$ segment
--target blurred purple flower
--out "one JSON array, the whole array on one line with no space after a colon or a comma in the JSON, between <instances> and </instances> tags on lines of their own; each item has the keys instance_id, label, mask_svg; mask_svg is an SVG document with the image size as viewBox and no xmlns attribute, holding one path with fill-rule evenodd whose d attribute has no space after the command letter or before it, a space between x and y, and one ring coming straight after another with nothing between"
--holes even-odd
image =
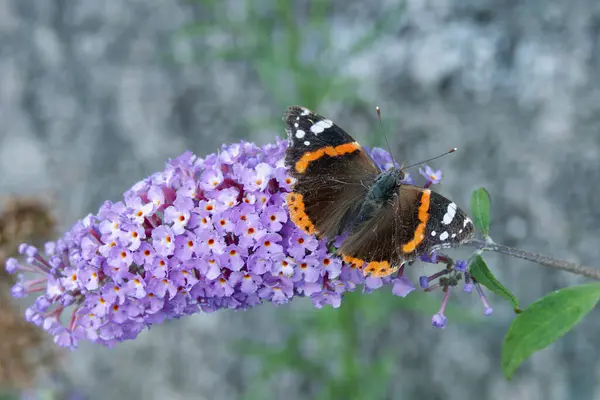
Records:
<instances>
[{"instance_id":1,"label":"blurred purple flower","mask_svg":"<svg viewBox=\"0 0 600 400\"><path fill-rule=\"evenodd\" d=\"M442 178L442 171L440 170L434 170L430 167L427 165L425 165L424 168L422 167L419 168L419 173L424 177L427 179L428 185L434 184L438 184L441 182Z\"/></svg>"},{"instance_id":2,"label":"blurred purple flower","mask_svg":"<svg viewBox=\"0 0 600 400\"><path fill-rule=\"evenodd\" d=\"M484 307L484 316L488 316L492 315L493 311L493 309L489 304L481 286L479 283L475 283L475 287L479 295L481 300Z\"/></svg>"},{"instance_id":3,"label":"blurred purple flower","mask_svg":"<svg viewBox=\"0 0 600 400\"><path fill-rule=\"evenodd\" d=\"M411 281L407 277L401 276L403 277L396 278L391 281L393 282L392 293L397 296L405 297L409 294L415 290L415 288Z\"/></svg>"},{"instance_id":4,"label":"blurred purple flower","mask_svg":"<svg viewBox=\"0 0 600 400\"><path fill-rule=\"evenodd\" d=\"M431 253L425 254L421 256L420 255L420 260L427 263L431 263L436 264L438 261L438 256L436 251L432 251Z\"/></svg>"},{"instance_id":5,"label":"blurred purple flower","mask_svg":"<svg viewBox=\"0 0 600 400\"><path fill-rule=\"evenodd\" d=\"M473 284L471 282L465 283L463 290L465 293L471 293L473 289Z\"/></svg>"},{"instance_id":6,"label":"blurred purple flower","mask_svg":"<svg viewBox=\"0 0 600 400\"><path fill-rule=\"evenodd\" d=\"M467 261L463 260L457 260L455 263L454 268L456 271L465 272L466 270L467 265Z\"/></svg>"},{"instance_id":7,"label":"blurred purple flower","mask_svg":"<svg viewBox=\"0 0 600 400\"><path fill-rule=\"evenodd\" d=\"M444 314L438 313L432 317L432 325L437 328L441 328L441 329L445 328L447 322L447 318Z\"/></svg>"},{"instance_id":8,"label":"blurred purple flower","mask_svg":"<svg viewBox=\"0 0 600 400\"><path fill-rule=\"evenodd\" d=\"M445 290L444 298L441 306L439 312L435 314L432 318L432 324L434 327L443 329L446 325L447 319L445 315L445 309L448 303L450 295L451 287L447 286Z\"/></svg>"}]
</instances>

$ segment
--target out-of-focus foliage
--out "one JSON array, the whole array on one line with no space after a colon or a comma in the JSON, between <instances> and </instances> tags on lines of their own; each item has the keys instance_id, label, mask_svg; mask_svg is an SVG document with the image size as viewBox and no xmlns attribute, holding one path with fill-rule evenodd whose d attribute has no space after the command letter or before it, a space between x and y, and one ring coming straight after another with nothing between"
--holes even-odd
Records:
<instances>
[{"instance_id":1,"label":"out-of-focus foliage","mask_svg":"<svg viewBox=\"0 0 600 400\"><path fill-rule=\"evenodd\" d=\"M300 3L271 0L241 0L235 3L216 0L192 0L202 5L202 19L182 28L178 34L187 38L194 36L202 37L206 41L218 41L217 50L199 55L196 62L203 63L218 61L242 63L251 67L254 75L279 109L296 104L318 110L321 104L337 102L349 107L360 106L372 109L373 105L364 103L358 90L357 81L343 72L344 67L392 29L402 13L402 7L396 6L385 13L385 17L372 26L370 30L340 51L338 46L333 46L331 42L342 39L336 36L331 15L333 2L329 0L313 0ZM265 120L252 122L253 128L281 128L279 116Z\"/></svg>"},{"instance_id":2,"label":"out-of-focus foliage","mask_svg":"<svg viewBox=\"0 0 600 400\"><path fill-rule=\"evenodd\" d=\"M44 368L53 368L56 362L56 351L53 345L49 342L45 333L36 326L24 320L22 311L13 305L8 295L8 291L13 282L12 277L1 267L0 273L0 388L30 388L33 384L38 370ZM27 241L38 243L49 240L54 231L55 222L48 205L42 201L31 198L12 197L7 199L0 210L0 265L4 266L6 259L11 256L16 256L18 244Z\"/></svg>"},{"instance_id":3,"label":"out-of-focus foliage","mask_svg":"<svg viewBox=\"0 0 600 400\"><path fill-rule=\"evenodd\" d=\"M20 243L27 241L32 243L41 244L44 240L48 240L53 233L55 222L51 214L47 204L32 198L22 198L12 197L5 200L3 205L0 209L0 265L4 266L7 258L16 255L17 247ZM12 276L7 273L3 266L0 270L0 283L5 283L12 284Z\"/></svg>"},{"instance_id":4,"label":"out-of-focus foliage","mask_svg":"<svg viewBox=\"0 0 600 400\"><path fill-rule=\"evenodd\" d=\"M318 311L311 307L291 313L280 310L280 321L290 327L290 334L283 347L278 348L256 341L244 341L237 344L237 350L242 354L256 357L262 360L262 370L255 386L248 395L248 399L264 398L261 391L264 386L260 382L277 378L279 373L292 371L301 375L315 387L320 388L317 399L368 399L387 398L388 382L393 379L394 363L399 355L398 348L386 348L378 345L377 338L384 334L391 318L401 318L404 314L399 310L404 309L412 310L421 314L434 314L439 307L439 302L430 295L420 292L416 292L403 299L384 291L380 290L367 295L356 292L347 294L340 309L324 308ZM479 319L456 307L448 307L447 315L456 323L476 323ZM371 348L369 360L363 358L364 352L361 343L370 343Z\"/></svg>"}]
</instances>

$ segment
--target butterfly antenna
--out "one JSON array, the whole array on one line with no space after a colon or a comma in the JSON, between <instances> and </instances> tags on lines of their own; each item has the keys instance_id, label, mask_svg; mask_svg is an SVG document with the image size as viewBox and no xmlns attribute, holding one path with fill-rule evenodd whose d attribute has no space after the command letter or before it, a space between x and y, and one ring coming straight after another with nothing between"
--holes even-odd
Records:
<instances>
[{"instance_id":1,"label":"butterfly antenna","mask_svg":"<svg viewBox=\"0 0 600 400\"><path fill-rule=\"evenodd\" d=\"M413 164L403 168L404 169L410 168L416 166L435 160L440 158L444 156L452 153L458 150L457 149L456 147L455 147L435 157Z\"/></svg>"},{"instance_id":2,"label":"butterfly antenna","mask_svg":"<svg viewBox=\"0 0 600 400\"><path fill-rule=\"evenodd\" d=\"M391 147L387 138L384 127L382 122L380 108L379 106L376 106L376 110L378 117L381 129L389 152L391 156L394 167L397 165L392 152Z\"/></svg>"}]
</instances>

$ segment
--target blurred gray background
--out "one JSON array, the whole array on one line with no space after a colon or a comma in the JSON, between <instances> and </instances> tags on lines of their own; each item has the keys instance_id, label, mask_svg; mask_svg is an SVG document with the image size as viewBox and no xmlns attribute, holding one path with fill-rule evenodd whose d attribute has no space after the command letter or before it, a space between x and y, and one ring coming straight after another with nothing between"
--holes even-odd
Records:
<instances>
[{"instance_id":1,"label":"blurred gray background","mask_svg":"<svg viewBox=\"0 0 600 400\"><path fill-rule=\"evenodd\" d=\"M166 0L0 0L0 196L14 194L50 196L63 231L79 218L98 209L105 199L120 200L123 191L140 179L163 168L165 160L189 149L201 155L216 151L220 144L243 139L265 144L284 134L280 118L287 105L300 104L319 110L368 145L384 144L373 107L381 106L387 133L398 159L415 163L456 145L460 152L432 164L446 172L440 191L467 208L471 190L484 185L493 197L492 235L498 242L591 265L600 263L600 3L590 0L561 1L473 0L387 0L383 1L333 0L280 2L275 0L170 1ZM485 319L476 296L455 295L448 328L442 331L430 327L431 317L442 298L440 293L404 301L383 289L370 296L350 296L339 310L316 310L304 299L278 308L268 305L245 312L219 312L166 323L112 349L86 344L64 356L63 367L54 377L40 379L40 387L63 393L77 393L86 399L508 399L600 399L598 359L600 324L597 311L567 336L525 363L509 383L501 375L499 358L503 337L514 315L508 305L493 295L494 315ZM526 304L551 291L583 280L507 257L487 257L498 277ZM423 266L415 263L413 276L421 275ZM451 253L458 257L469 253L461 249Z\"/></svg>"}]
</instances>

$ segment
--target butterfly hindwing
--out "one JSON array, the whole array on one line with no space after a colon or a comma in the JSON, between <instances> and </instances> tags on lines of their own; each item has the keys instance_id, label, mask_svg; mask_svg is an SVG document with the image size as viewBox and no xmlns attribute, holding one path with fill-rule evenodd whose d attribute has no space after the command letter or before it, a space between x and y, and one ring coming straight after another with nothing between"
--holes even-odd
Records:
<instances>
[{"instance_id":1,"label":"butterfly hindwing","mask_svg":"<svg viewBox=\"0 0 600 400\"><path fill-rule=\"evenodd\" d=\"M376 276L386 276L396 271L403 262L414 258L414 251L407 253L402 251L402 247L413 240L415 236L419 237L421 231L425 229L421 220L425 218L425 211L428 207L429 199L429 192L414 186L401 184L393 189L393 193L383 204L379 205L372 217L357 226L343 243L340 251L342 255L358 264L364 264L364 273Z\"/></svg>"},{"instance_id":2,"label":"butterfly hindwing","mask_svg":"<svg viewBox=\"0 0 600 400\"><path fill-rule=\"evenodd\" d=\"M384 204L368 219L351 230L339 249L340 254L345 261L363 268L364 272L376 276L387 276L397 270L403 260L400 256L397 247L399 229L397 215L399 203L392 200Z\"/></svg>"},{"instance_id":3,"label":"butterfly hindwing","mask_svg":"<svg viewBox=\"0 0 600 400\"><path fill-rule=\"evenodd\" d=\"M340 253L348 259L367 263L364 267L365 273L377 276L386 276L397 270L401 262L414 260L419 256L441 248L454 247L469 239L473 234L473 225L469 217L452 202L438 193L411 185L401 184L397 190L397 194L385 204L368 220L363 223L343 242Z\"/></svg>"},{"instance_id":4,"label":"butterfly hindwing","mask_svg":"<svg viewBox=\"0 0 600 400\"><path fill-rule=\"evenodd\" d=\"M286 130L288 135L289 145L286 157L286 164L291 174L296 180L293 191L288 196L287 201L292 220L307 233L327 238L333 238L344 231L345 227L352 221L358 205L364 197L369 184L374 181L380 171L371 158L353 138L331 121L303 107L292 106L288 108L283 118L287 125Z\"/></svg>"}]
</instances>

